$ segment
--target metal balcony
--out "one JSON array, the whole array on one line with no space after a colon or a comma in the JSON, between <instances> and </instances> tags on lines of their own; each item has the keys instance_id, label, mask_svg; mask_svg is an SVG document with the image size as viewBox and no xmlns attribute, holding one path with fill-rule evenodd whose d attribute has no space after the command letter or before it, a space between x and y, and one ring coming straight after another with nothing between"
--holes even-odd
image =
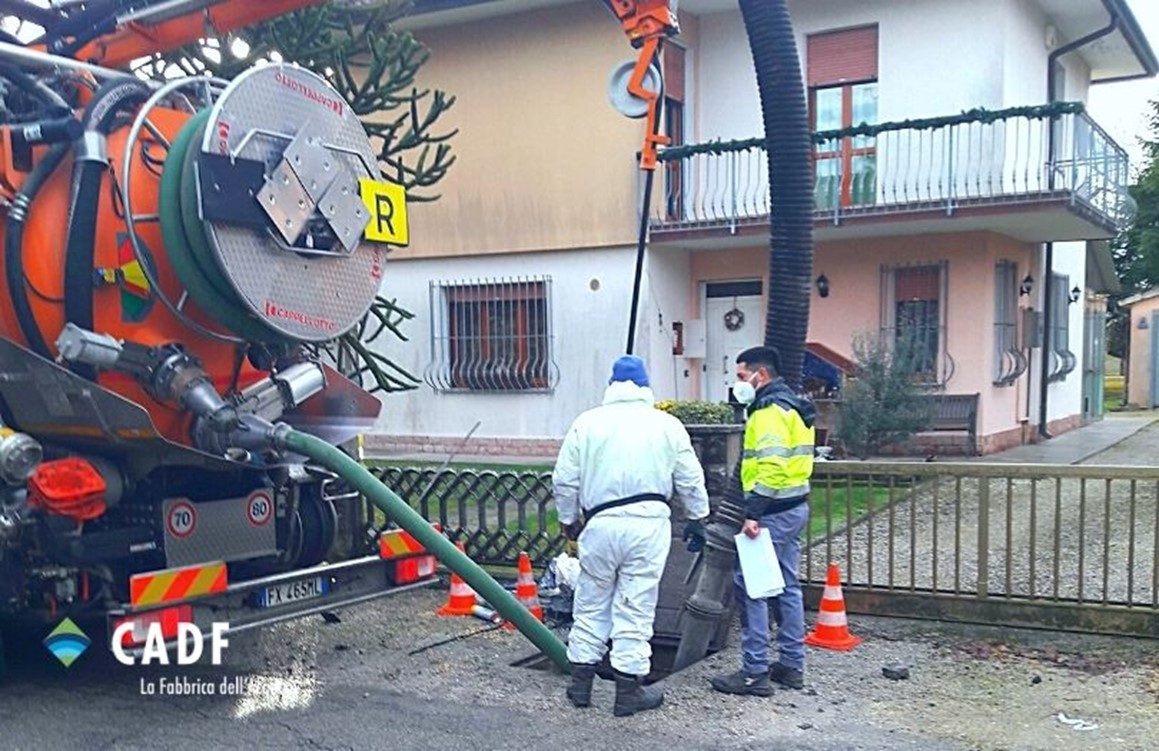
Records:
<instances>
[{"instance_id":1,"label":"metal balcony","mask_svg":"<svg viewBox=\"0 0 1159 751\"><path fill-rule=\"evenodd\" d=\"M1114 236L1130 215L1128 154L1077 105L1058 105L1048 117L1041 108L1021 108L996 112L974 112L952 117L862 127L853 131L814 134L815 216L817 237L822 240L875 235L992 230L1029 242L1106 239ZM650 209L653 242L709 246L767 230L770 195L767 156L759 138L745 142L709 143L669 149L658 176L657 197Z\"/></svg>"}]
</instances>

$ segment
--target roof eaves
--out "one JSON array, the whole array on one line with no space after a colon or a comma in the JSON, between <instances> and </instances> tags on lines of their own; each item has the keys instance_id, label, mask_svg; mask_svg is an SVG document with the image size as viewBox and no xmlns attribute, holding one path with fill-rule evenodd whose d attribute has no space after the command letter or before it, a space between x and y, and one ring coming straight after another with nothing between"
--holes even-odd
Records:
<instances>
[{"instance_id":1,"label":"roof eaves","mask_svg":"<svg viewBox=\"0 0 1159 751\"><path fill-rule=\"evenodd\" d=\"M1159 61L1144 32L1130 8L1126 0L1104 0L1105 5L1116 13L1121 20L1119 30L1130 48L1134 53L1143 69L1143 73L1092 81L1094 84L1109 83L1155 77L1159 72Z\"/></svg>"},{"instance_id":2,"label":"roof eaves","mask_svg":"<svg viewBox=\"0 0 1159 751\"><path fill-rule=\"evenodd\" d=\"M1121 307L1128 307L1137 303L1152 299L1159 296L1159 288L1152 288L1120 300L1117 304Z\"/></svg>"}]
</instances>

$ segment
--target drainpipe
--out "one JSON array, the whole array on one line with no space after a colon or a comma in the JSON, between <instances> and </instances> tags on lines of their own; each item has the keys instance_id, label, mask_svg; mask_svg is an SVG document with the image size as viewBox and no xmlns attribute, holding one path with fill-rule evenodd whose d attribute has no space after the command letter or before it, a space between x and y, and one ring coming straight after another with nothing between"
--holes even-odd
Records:
<instances>
[{"instance_id":1,"label":"drainpipe","mask_svg":"<svg viewBox=\"0 0 1159 751\"><path fill-rule=\"evenodd\" d=\"M1052 438L1048 430L1048 380L1050 371L1049 342L1053 313L1051 304L1054 284L1053 277L1053 242L1046 242L1045 247L1045 258L1043 274L1043 324L1044 334L1040 365L1039 434L1043 439ZM1055 65L1059 58L1112 33L1119 28L1120 18L1118 11L1106 0L1102 2L1110 17L1108 25L1079 39L1071 42L1052 52L1048 58L1047 83L1047 102L1055 104ZM1055 130L1052 119L1048 132L1048 153L1050 157L1051 167L1048 172L1048 187L1053 192L1055 181L1054 163L1056 156Z\"/></svg>"}]
</instances>

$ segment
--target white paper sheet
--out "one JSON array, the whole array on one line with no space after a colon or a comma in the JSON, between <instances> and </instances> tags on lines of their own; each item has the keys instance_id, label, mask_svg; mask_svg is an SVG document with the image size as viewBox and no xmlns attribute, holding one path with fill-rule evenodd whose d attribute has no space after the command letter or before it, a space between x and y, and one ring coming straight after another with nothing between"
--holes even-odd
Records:
<instances>
[{"instance_id":1,"label":"white paper sheet","mask_svg":"<svg viewBox=\"0 0 1159 751\"><path fill-rule=\"evenodd\" d=\"M762 527L756 538L750 538L742 532L735 536L737 553L744 579L746 591L749 597L755 599L779 596L784 588L784 581L768 529Z\"/></svg>"}]
</instances>

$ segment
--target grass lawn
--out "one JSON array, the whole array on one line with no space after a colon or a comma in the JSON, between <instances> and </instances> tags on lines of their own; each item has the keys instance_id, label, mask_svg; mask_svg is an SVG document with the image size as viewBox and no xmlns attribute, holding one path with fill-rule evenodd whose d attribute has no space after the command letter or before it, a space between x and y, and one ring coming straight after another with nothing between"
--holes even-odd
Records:
<instances>
[{"instance_id":1,"label":"grass lawn","mask_svg":"<svg viewBox=\"0 0 1159 751\"><path fill-rule=\"evenodd\" d=\"M846 526L847 519L857 520L870 511L870 503L873 510L885 508L890 500L890 491L888 485L876 484L870 486L863 482L846 483L838 481L831 485L818 483L814 485L811 498L811 513L807 540L816 540L823 539L827 532L836 533ZM895 501L904 495L906 487L899 483L895 483L894 496Z\"/></svg>"},{"instance_id":2,"label":"grass lawn","mask_svg":"<svg viewBox=\"0 0 1159 751\"><path fill-rule=\"evenodd\" d=\"M1121 409L1124 395L1124 376L1108 375L1104 377L1104 412L1111 412Z\"/></svg>"},{"instance_id":3,"label":"grass lawn","mask_svg":"<svg viewBox=\"0 0 1159 751\"><path fill-rule=\"evenodd\" d=\"M558 513L554 507L550 507L545 510L546 526L545 533L551 537L560 533L560 528L558 517ZM528 509L526 528L529 535L534 536L540 531L538 512ZM508 532L513 534L519 531L520 526L518 518L508 518L505 528Z\"/></svg>"}]
</instances>

